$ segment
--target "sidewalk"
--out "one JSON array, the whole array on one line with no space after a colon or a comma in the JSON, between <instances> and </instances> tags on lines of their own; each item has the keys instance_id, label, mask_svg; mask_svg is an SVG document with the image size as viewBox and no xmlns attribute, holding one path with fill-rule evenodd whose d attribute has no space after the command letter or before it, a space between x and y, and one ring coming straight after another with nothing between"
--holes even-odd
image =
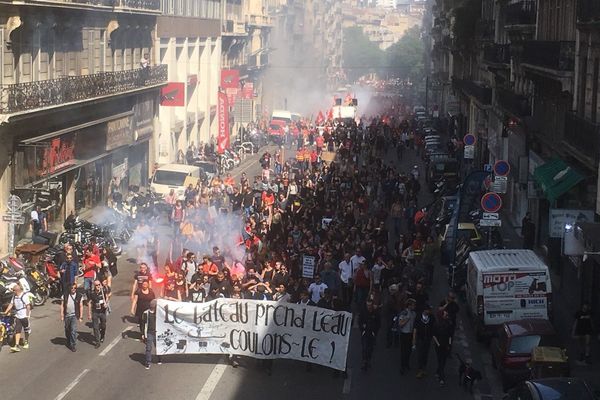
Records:
<instances>
[{"instance_id":1,"label":"sidewalk","mask_svg":"<svg viewBox=\"0 0 600 400\"><path fill-rule=\"evenodd\" d=\"M572 338L571 333L575 314L578 310L580 305L580 292L578 288L580 284L577 277L577 271L569 265L563 265L564 270L561 277L555 269L550 269L551 278L553 283L553 324L561 339L566 345L570 363L572 376L585 379L595 391L600 391L600 355L600 350L597 336L592 339L592 366L578 362L579 354L578 342ZM507 217L503 214L501 231L506 248L522 248L522 238L519 233L521 227L515 227ZM535 248L536 254L546 261L546 255L542 248Z\"/></svg>"}]
</instances>

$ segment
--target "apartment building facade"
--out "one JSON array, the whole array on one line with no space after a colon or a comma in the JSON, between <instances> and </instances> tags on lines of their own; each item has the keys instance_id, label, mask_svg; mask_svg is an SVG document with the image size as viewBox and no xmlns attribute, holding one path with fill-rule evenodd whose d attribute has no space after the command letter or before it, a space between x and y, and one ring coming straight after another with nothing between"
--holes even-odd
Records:
<instances>
[{"instance_id":1,"label":"apartment building facade","mask_svg":"<svg viewBox=\"0 0 600 400\"><path fill-rule=\"evenodd\" d=\"M154 154L150 151L157 124L159 90L167 82L167 67L158 64L153 51L153 37L160 9L158 1L109 0L68 2L58 0L17 4L3 1L0 17L1 58L0 67L0 129L3 139L0 143L0 207L4 212L9 194L19 195L23 203L21 210L25 222L17 231L17 239L27 231L30 211L35 203L42 205L51 221L61 221L72 211L78 212L105 202L109 191L132 184L145 185L149 174L148 168ZM0 224L0 253L6 254L8 243L7 224Z\"/></svg>"}]
</instances>

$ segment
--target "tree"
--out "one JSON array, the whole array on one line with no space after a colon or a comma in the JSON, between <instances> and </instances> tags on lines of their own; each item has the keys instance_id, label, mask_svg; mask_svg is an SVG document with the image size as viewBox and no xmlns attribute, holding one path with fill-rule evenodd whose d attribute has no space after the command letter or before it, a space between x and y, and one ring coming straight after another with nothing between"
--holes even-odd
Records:
<instances>
[{"instance_id":1,"label":"tree","mask_svg":"<svg viewBox=\"0 0 600 400\"><path fill-rule=\"evenodd\" d=\"M406 31L399 41L388 48L385 55L388 68L388 75L403 79L408 79L415 83L423 78L424 70L423 55L424 57L424 46L421 37L420 27L414 26Z\"/></svg>"},{"instance_id":2,"label":"tree","mask_svg":"<svg viewBox=\"0 0 600 400\"><path fill-rule=\"evenodd\" d=\"M343 35L343 66L346 72L348 79L352 82L362 76L372 72L379 73L385 59L384 52L380 50L376 43L370 41L360 27L352 27L344 29Z\"/></svg>"}]
</instances>

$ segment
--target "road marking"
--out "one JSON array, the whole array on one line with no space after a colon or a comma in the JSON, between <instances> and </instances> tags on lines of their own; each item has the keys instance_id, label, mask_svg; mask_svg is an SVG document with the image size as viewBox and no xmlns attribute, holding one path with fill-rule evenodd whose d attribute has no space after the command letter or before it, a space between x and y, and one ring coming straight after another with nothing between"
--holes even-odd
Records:
<instances>
[{"instance_id":1,"label":"road marking","mask_svg":"<svg viewBox=\"0 0 600 400\"><path fill-rule=\"evenodd\" d=\"M351 384L352 372L351 368L347 368L347 375L345 380L344 381L342 393L346 395L350 394L351 388Z\"/></svg>"},{"instance_id":2,"label":"road marking","mask_svg":"<svg viewBox=\"0 0 600 400\"><path fill-rule=\"evenodd\" d=\"M104 356L118 343L120 339L122 339L125 333L133 328L133 326L129 326L123 330L120 334L111 341L99 355L100 356Z\"/></svg>"},{"instance_id":3,"label":"road marking","mask_svg":"<svg viewBox=\"0 0 600 400\"><path fill-rule=\"evenodd\" d=\"M220 364L216 364L208 378L196 398L196 400L209 400L216 387L218 383L222 377L227 367L227 364L218 363Z\"/></svg>"},{"instance_id":4,"label":"road marking","mask_svg":"<svg viewBox=\"0 0 600 400\"><path fill-rule=\"evenodd\" d=\"M68 394L81 380L90 370L88 369L84 369L64 390L53 400L61 400L67 396Z\"/></svg>"}]
</instances>

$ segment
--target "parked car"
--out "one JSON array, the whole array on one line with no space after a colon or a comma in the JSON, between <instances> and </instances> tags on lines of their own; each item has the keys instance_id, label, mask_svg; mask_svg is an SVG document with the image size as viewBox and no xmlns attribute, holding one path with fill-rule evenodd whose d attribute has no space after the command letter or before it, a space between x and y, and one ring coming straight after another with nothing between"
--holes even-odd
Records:
<instances>
[{"instance_id":1,"label":"parked car","mask_svg":"<svg viewBox=\"0 0 600 400\"><path fill-rule=\"evenodd\" d=\"M532 380L523 382L511 390L505 395L504 400L595 400L596 398L593 392L589 386L584 380L576 378L546 378L548 379Z\"/></svg>"},{"instance_id":2,"label":"parked car","mask_svg":"<svg viewBox=\"0 0 600 400\"><path fill-rule=\"evenodd\" d=\"M492 340L490 348L492 359L492 364L500 373L504 390L509 389L523 381L531 378L531 371L529 366L534 348L539 347L555 347L562 348L560 340L551 322L546 319L522 319L503 323L499 328L497 337Z\"/></svg>"}]
</instances>

